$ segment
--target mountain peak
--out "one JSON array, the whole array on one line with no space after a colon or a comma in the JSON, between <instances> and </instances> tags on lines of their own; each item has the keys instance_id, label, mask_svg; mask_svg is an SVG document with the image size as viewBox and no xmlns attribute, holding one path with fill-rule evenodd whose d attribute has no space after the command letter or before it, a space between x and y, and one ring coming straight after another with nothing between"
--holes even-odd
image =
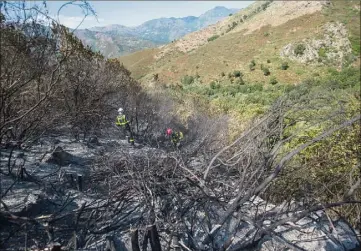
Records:
<instances>
[{"instance_id":1,"label":"mountain peak","mask_svg":"<svg viewBox=\"0 0 361 251\"><path fill-rule=\"evenodd\" d=\"M159 46L159 45L169 43L182 37L189 33L202 29L209 25L216 23L230 14L239 11L236 9L228 9L222 6L217 6L198 17L192 16L188 16L180 18L171 17L169 18L161 18L150 20L140 25L132 27L128 27L121 25L115 24L102 27L95 27L84 30L77 30L75 33L85 44L90 45L96 50L100 50L106 57L124 55L139 50Z\"/></svg>"},{"instance_id":2,"label":"mountain peak","mask_svg":"<svg viewBox=\"0 0 361 251\"><path fill-rule=\"evenodd\" d=\"M212 17L229 16L227 15L232 14L239 11L239 9L233 9L235 8L229 9L223 6L217 6L212 9L209 10L200 16L199 18L208 18Z\"/></svg>"}]
</instances>

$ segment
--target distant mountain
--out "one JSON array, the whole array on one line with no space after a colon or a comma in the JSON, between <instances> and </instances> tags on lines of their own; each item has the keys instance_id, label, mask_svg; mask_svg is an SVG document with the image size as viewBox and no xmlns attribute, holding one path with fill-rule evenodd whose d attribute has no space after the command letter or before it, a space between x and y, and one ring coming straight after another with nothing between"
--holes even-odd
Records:
<instances>
[{"instance_id":1,"label":"distant mountain","mask_svg":"<svg viewBox=\"0 0 361 251\"><path fill-rule=\"evenodd\" d=\"M187 34L201 29L207 26L215 23L230 15L239 11L238 9L230 9L218 6L197 17L191 16L180 18L161 18L148 21L138 26L130 27L115 24L102 27L95 27L88 29L79 29L74 32L76 36L82 40L84 44L91 46L95 51L99 51L105 56L110 58L117 57L132 53L136 51L159 46L180 38Z\"/></svg>"},{"instance_id":2,"label":"distant mountain","mask_svg":"<svg viewBox=\"0 0 361 251\"><path fill-rule=\"evenodd\" d=\"M123 33L117 30L112 30L103 32L86 29L75 31L75 35L86 45L88 45L95 51L99 51L105 56L109 58L117 57L120 55L124 55L135 52L142 49L153 48L160 45L152 41L146 40L129 34Z\"/></svg>"}]
</instances>

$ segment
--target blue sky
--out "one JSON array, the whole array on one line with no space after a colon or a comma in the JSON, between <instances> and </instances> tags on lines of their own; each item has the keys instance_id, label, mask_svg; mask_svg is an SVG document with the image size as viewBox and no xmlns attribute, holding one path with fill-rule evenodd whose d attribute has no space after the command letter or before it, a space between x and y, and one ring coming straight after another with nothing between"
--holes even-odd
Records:
<instances>
[{"instance_id":1,"label":"blue sky","mask_svg":"<svg viewBox=\"0 0 361 251\"><path fill-rule=\"evenodd\" d=\"M223 6L229 8L245 8L254 1L89 1L90 4L97 13L98 22L94 17L88 16L79 28L87 28L97 26L104 26L112 24L119 24L127 26L135 26L152 19L164 17L174 17L197 16L217 6ZM66 26L73 28L77 27L83 18L82 10L78 7L73 5L68 5L59 12L59 21ZM58 9L67 1L49 1L47 2L50 12L50 14L56 16Z\"/></svg>"}]
</instances>

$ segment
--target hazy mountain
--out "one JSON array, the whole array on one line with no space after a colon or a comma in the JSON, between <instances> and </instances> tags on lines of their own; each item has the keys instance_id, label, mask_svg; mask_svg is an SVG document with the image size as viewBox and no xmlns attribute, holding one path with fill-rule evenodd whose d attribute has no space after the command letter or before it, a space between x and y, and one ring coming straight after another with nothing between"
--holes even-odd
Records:
<instances>
[{"instance_id":1,"label":"hazy mountain","mask_svg":"<svg viewBox=\"0 0 361 251\"><path fill-rule=\"evenodd\" d=\"M80 29L75 31L75 35L79 37L85 44L91 46L94 50L99 51L106 57L116 57L128 54L139 50L156 47L162 44L166 44L172 41L180 38L187 34L201 29L211 24L213 24L238 11L238 9L228 9L224 7L217 6L198 17L193 16L189 16L181 18L161 18L148 21L138 26L130 27L115 24L102 27L95 27L88 29Z\"/></svg>"}]
</instances>

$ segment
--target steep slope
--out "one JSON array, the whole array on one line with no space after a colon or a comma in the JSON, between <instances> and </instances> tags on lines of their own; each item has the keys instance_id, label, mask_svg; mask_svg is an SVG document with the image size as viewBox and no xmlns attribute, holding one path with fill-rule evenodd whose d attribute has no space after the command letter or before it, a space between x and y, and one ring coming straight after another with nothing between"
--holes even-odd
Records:
<instances>
[{"instance_id":1,"label":"steep slope","mask_svg":"<svg viewBox=\"0 0 361 251\"><path fill-rule=\"evenodd\" d=\"M180 38L187 34L203 28L211 24L213 24L227 16L238 11L238 9L228 9L224 7L217 6L198 17L190 16L182 18L161 18L148 21L138 26L132 27L128 27L121 25L110 25L103 27L95 27L88 29L75 30L75 35L79 37L84 44L91 46L94 50L99 51L106 57L116 57L134 52L139 50L156 47L162 44L165 44Z\"/></svg>"},{"instance_id":2,"label":"steep slope","mask_svg":"<svg viewBox=\"0 0 361 251\"><path fill-rule=\"evenodd\" d=\"M132 60L140 54L119 58L133 73L135 77L139 78L143 76L143 82L151 81L153 74L158 73L159 82L170 84L180 83L182 77L186 75L199 76L200 81L207 84L213 80L222 81L221 75L238 70L242 71L245 82L255 82L268 83L270 76L265 76L260 68L261 64L268 67L272 76L277 77L278 81L284 83L296 83L312 73L321 74L330 66L339 68L346 64L359 63L360 19L360 3L356 1L339 2L335 1L274 1L258 1L245 9L217 23L199 31L191 33L173 43L158 48L158 53L147 56L144 52L144 57L150 58L145 66L142 60ZM305 47L304 56L294 57L293 52L298 43ZM286 71L279 68L285 60L291 68ZM256 60L255 70L250 71L249 66L250 60ZM293 51L287 55L287 49ZM228 77L223 77L224 81Z\"/></svg>"}]
</instances>

